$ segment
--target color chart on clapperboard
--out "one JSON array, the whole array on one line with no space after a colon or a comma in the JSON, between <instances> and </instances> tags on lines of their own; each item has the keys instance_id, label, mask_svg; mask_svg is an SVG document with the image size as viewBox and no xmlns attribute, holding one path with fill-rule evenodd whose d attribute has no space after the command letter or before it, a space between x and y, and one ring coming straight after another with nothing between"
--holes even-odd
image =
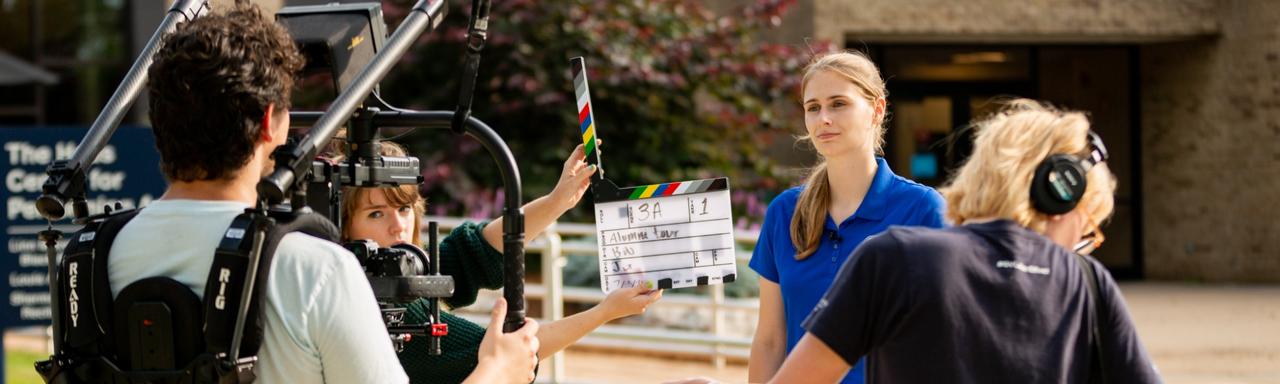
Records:
<instances>
[{"instance_id":1,"label":"color chart on clapperboard","mask_svg":"<svg viewBox=\"0 0 1280 384\"><path fill-rule=\"evenodd\" d=\"M736 250L728 178L720 178L675 182L620 188L604 176L601 167L592 181L597 232L601 286L604 292L635 286L665 289L734 282L736 275ZM592 110L585 63L581 57L571 59L580 128L588 162L600 166L601 154L596 145L597 129Z\"/></svg>"}]
</instances>

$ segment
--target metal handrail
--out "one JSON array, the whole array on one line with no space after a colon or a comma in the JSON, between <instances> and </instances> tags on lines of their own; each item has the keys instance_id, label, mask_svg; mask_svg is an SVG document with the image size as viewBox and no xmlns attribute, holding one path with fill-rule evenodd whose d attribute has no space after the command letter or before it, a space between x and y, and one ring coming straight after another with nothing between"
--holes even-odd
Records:
<instances>
[{"instance_id":1,"label":"metal handrail","mask_svg":"<svg viewBox=\"0 0 1280 384\"><path fill-rule=\"evenodd\" d=\"M575 344L666 353L676 353L708 356L717 369L722 368L729 357L740 359L747 358L752 338L726 335L724 323L726 311L746 312L754 316L758 311L758 299L725 299L723 285L711 285L709 295L696 295L668 292L656 306L673 306L706 307L710 309L712 322L709 329L704 331L675 330L649 326L605 324ZM538 321L549 322L562 319L564 302L597 303L604 299L604 293L594 287L564 287L563 282L563 268L567 261L566 256L597 256L598 248L595 243L596 228L594 224L574 223L553 223L536 238L532 239L525 248L529 256L536 252L542 259L542 284L525 284L525 297L542 299L542 317ZM561 351L542 363L550 369L550 374L542 376L554 383L564 381L564 356ZM468 220L460 217L426 216L423 221L437 221L441 232L447 233ZM735 243L753 248L758 236L758 232L734 231ZM487 322L487 317L483 311L467 314L465 310L460 316L479 323ZM737 252L739 267L744 269L751 256L750 252ZM482 295L498 296L497 292L482 292ZM576 241L565 241L566 237L576 238Z\"/></svg>"}]
</instances>

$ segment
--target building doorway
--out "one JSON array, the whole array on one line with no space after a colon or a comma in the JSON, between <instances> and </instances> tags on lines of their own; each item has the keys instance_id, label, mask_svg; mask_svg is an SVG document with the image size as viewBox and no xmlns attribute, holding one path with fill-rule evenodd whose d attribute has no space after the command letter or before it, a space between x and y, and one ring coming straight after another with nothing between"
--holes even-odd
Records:
<instances>
[{"instance_id":1,"label":"building doorway","mask_svg":"<svg viewBox=\"0 0 1280 384\"><path fill-rule=\"evenodd\" d=\"M888 83L890 120L886 135L885 156L896 173L934 187L944 184L953 170L963 163L971 151L972 132L967 129L968 122L998 110L1001 100L1023 97L1047 101L1059 107L1087 111L1093 128L1107 143L1111 158L1108 164L1118 180L1115 214L1103 227L1108 242L1093 254L1119 278L1141 278L1142 264L1140 187L1138 132L1138 115L1136 47L1127 46L907 45L870 45L866 51L880 68Z\"/></svg>"}]
</instances>

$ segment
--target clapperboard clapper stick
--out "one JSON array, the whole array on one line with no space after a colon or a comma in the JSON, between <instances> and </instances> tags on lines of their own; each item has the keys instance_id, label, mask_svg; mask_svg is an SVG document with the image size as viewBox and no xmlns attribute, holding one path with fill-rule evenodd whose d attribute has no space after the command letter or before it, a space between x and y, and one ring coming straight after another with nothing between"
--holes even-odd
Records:
<instances>
[{"instance_id":1,"label":"clapperboard clapper stick","mask_svg":"<svg viewBox=\"0 0 1280 384\"><path fill-rule=\"evenodd\" d=\"M607 293L615 289L640 286L658 289L680 288L733 282L736 277L736 253L728 178L720 178L674 182L620 188L604 176L600 152L596 144L598 132L591 101L584 59L576 56L571 62L578 117L587 162L599 168L591 181L598 238L601 288Z\"/></svg>"}]
</instances>

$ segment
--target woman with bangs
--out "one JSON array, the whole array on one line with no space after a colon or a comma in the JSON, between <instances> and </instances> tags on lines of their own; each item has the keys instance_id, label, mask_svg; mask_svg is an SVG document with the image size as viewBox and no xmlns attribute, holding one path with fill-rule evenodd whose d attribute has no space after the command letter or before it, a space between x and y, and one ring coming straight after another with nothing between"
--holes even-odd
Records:
<instances>
[{"instance_id":1,"label":"woman with bangs","mask_svg":"<svg viewBox=\"0 0 1280 384\"><path fill-rule=\"evenodd\" d=\"M342 218L343 241L372 240L382 247L408 243L420 246L421 219L425 213L426 203L419 193L417 185L404 185L396 188L343 187ZM442 239L439 248L441 274L453 276L455 284L454 296L443 300L451 309L474 304L480 289L499 289L503 285L502 218L487 222L464 222ZM478 365L478 351L486 328L442 310L441 318L449 327L449 335L441 339L442 356L429 356L425 342L409 342L399 355L401 363L413 383L461 383ZM663 291L638 288L614 290L598 305L588 310L551 323L540 324L537 334L538 343L537 358L541 360L563 349L605 323L623 317L643 313L648 306L661 298ZM564 164L561 176L552 193L524 205L526 242L536 237L559 217L578 203L589 185L589 179L597 167L585 164L583 146L578 145ZM420 323L427 319L426 299L408 304L405 322ZM394 143L382 141L382 156L407 156L406 150Z\"/></svg>"},{"instance_id":2,"label":"woman with bangs","mask_svg":"<svg viewBox=\"0 0 1280 384\"><path fill-rule=\"evenodd\" d=\"M972 155L942 191L948 203L947 217L957 226L945 229L895 228L865 241L842 268L839 277L804 324L808 332L773 380L778 383L830 382L842 376L854 362L866 357L869 383L960 383L1155 383L1161 381L1139 339L1118 288L1103 266L1090 256L1079 256L1102 243L1098 226L1112 214L1115 179L1106 166L1106 150L1083 113L1059 111L1028 100L1016 100L1002 112L975 124L976 134Z\"/></svg>"},{"instance_id":3,"label":"woman with bangs","mask_svg":"<svg viewBox=\"0 0 1280 384\"><path fill-rule=\"evenodd\" d=\"M804 334L801 323L817 304L850 254L865 238L897 225L941 227L944 201L935 190L895 175L881 155L884 140L887 90L876 66L860 53L838 52L816 57L805 70L801 85L806 134L803 138L814 146L821 160L803 185L784 191L770 203L749 266L760 275L760 304L758 322L750 353L749 379L752 383L770 380ZM843 377L843 383L863 383L863 373L861 363Z\"/></svg>"}]
</instances>

